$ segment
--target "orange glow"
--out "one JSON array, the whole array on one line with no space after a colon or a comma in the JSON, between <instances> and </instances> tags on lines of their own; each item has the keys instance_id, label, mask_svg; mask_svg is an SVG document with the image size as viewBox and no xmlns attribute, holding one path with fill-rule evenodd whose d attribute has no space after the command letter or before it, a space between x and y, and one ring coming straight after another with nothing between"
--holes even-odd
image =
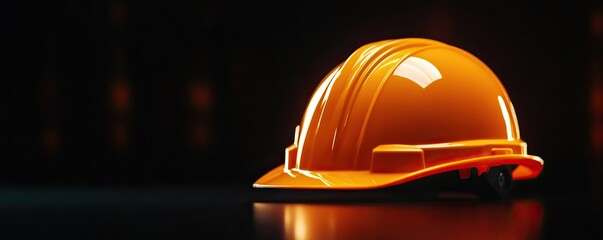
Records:
<instances>
[{"instance_id":1,"label":"orange glow","mask_svg":"<svg viewBox=\"0 0 603 240\"><path fill-rule=\"evenodd\" d=\"M539 202L530 200L523 200L507 203L480 204L470 203L444 204L435 203L419 204L408 203L394 204L293 204L267 203L254 203L254 219L256 231L263 236L270 236L281 239L448 239L452 237L456 239L536 239L541 237L543 215L544 211L543 207ZM274 233L281 233L285 236L275 236Z\"/></svg>"},{"instance_id":2,"label":"orange glow","mask_svg":"<svg viewBox=\"0 0 603 240\"><path fill-rule=\"evenodd\" d=\"M200 82L196 82L190 85L189 92L189 99L191 107L195 110L200 111L204 111L209 109L212 103L212 93L210 88L207 84Z\"/></svg>"},{"instance_id":3,"label":"orange glow","mask_svg":"<svg viewBox=\"0 0 603 240\"><path fill-rule=\"evenodd\" d=\"M527 155L527 144L519 138L519 128L513 106L502 83L490 69L476 57L458 48L436 41L412 38L380 41L363 46L350 55L348 59L333 69L321 82L312 96L300 125L299 135L286 151L285 164L277 167L256 181L254 187L364 189L392 186L435 174L451 171L476 168L483 172L495 166L508 165L519 165L518 171L511 173L514 180L536 178L542 170L543 160L537 156ZM291 150L296 146L295 168L291 166Z\"/></svg>"},{"instance_id":4,"label":"orange glow","mask_svg":"<svg viewBox=\"0 0 603 240\"><path fill-rule=\"evenodd\" d=\"M203 150L210 144L211 138L211 130L208 117L206 115L211 108L212 104L212 89L206 82L198 81L194 81L189 84L187 91L188 102L191 111L190 120L191 120L189 128L193 130L189 132L189 140L194 148L198 150Z\"/></svg>"},{"instance_id":5,"label":"orange glow","mask_svg":"<svg viewBox=\"0 0 603 240\"><path fill-rule=\"evenodd\" d=\"M111 102L113 107L115 111L121 113L125 113L129 111L130 107L130 89L128 83L124 81L117 81L112 85L111 94Z\"/></svg>"},{"instance_id":6,"label":"orange glow","mask_svg":"<svg viewBox=\"0 0 603 240\"><path fill-rule=\"evenodd\" d=\"M129 142L128 121L131 104L131 90L126 78L124 75L118 74L110 87L110 104L112 108L112 120L110 136L111 143L117 152L123 152L127 147Z\"/></svg>"}]
</instances>

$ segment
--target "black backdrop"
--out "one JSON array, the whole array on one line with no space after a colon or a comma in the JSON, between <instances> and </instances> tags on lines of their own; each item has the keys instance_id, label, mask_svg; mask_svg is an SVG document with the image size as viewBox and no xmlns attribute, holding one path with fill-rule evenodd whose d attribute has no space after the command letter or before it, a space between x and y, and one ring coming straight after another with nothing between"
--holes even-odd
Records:
<instances>
[{"instance_id":1,"label":"black backdrop","mask_svg":"<svg viewBox=\"0 0 603 240\"><path fill-rule=\"evenodd\" d=\"M596 155L602 148L596 137L600 107L595 104L597 84L601 82L602 13L600 4L575 1L532 2L472 1L453 3L446 1L373 1L358 3L331 1L290 3L261 1L93 1L22 1L5 8L3 26L8 70L2 81L8 92L5 99L0 181L4 184L169 184L229 183L249 185L259 176L282 162L284 148L292 142L294 129L300 120L311 93L325 74L363 44L384 39L412 37L433 38L465 49L484 61L501 79L515 105L523 138L528 144L530 153L545 159L545 169L540 179L525 184L524 188L544 193L567 191L599 195L603 160Z\"/></svg>"}]
</instances>

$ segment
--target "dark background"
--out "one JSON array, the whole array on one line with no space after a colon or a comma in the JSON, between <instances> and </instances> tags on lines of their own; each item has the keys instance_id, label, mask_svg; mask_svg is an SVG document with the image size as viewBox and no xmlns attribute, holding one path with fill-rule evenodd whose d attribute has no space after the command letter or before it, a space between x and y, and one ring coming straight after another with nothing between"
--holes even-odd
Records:
<instances>
[{"instance_id":1,"label":"dark background","mask_svg":"<svg viewBox=\"0 0 603 240\"><path fill-rule=\"evenodd\" d=\"M603 97L602 58L603 14L600 2L564 1L511 2L505 1L468 1L461 3L442 1L373 1L357 3L333 1L288 3L263 1L92 1L19 1L4 8L2 24L7 72L2 81L6 91L3 112L0 182L4 185L101 185L105 186L169 184L228 184L249 186L264 173L283 162L283 149L292 142L294 130L314 89L325 74L363 44L385 39L419 37L435 39L464 49L481 59L498 75L513 101L521 129L521 136L528 144L530 153L542 157L546 163L540 179L518 184L518 190L541 196L572 194L593 203L600 210L603 164L601 153L603 149Z\"/></svg>"},{"instance_id":2,"label":"dark background","mask_svg":"<svg viewBox=\"0 0 603 240\"><path fill-rule=\"evenodd\" d=\"M544 158L545 166L540 178L516 184L512 200L495 203L445 200L415 202L371 193L351 193L361 204L357 207L336 202L323 210L354 215L357 210L379 217L391 208L371 205L370 196L390 203L400 217L384 221L382 227L371 232L390 232L409 222L404 215L432 216L467 219L467 234L474 226L495 227L493 234L517 230L504 225L514 221L542 238L575 238L577 233L593 237L600 236L603 207L603 11L601 1L464 1L458 4L447 1L368 1L360 4L346 1L297 2L269 1L90 1L17 1L3 3L1 18L4 67L2 82L3 88L0 169L0 236L7 240L6 233L16 238L107 238L208 237L217 234L223 238L241 239L280 233L291 234L283 214L292 209L300 212L298 223L311 222L312 205L295 205L302 199L294 191L270 192L250 188L253 181L283 162L283 149L293 142L294 127L299 123L311 94L324 75L362 45L379 40L412 37L432 38L464 49L481 59L499 76L514 104L523 138L528 144L529 153ZM453 232L444 220L433 226L431 219L414 230L446 229ZM256 204L276 198L285 201L285 205ZM536 225L521 225L531 215ZM487 218L504 220L490 226ZM272 217L268 223L260 218L266 214ZM509 220L510 211L520 214Z\"/></svg>"}]
</instances>

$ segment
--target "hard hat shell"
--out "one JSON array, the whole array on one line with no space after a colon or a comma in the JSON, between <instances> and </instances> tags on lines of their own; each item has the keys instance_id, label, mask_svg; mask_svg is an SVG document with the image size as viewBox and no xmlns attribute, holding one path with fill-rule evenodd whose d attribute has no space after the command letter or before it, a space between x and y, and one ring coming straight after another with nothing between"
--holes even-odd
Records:
<instances>
[{"instance_id":1,"label":"hard hat shell","mask_svg":"<svg viewBox=\"0 0 603 240\"><path fill-rule=\"evenodd\" d=\"M512 173L513 180L519 180L537 177L542 170L543 162L539 157L527 155L527 144L520 139L519 127L513 106L502 84L493 72L480 60L463 50L437 41L415 38L374 42L363 46L357 50L344 62L332 70L321 82L311 98L300 125L296 127L294 143L285 150L285 163L269 172L255 182L254 187L301 188L368 189L396 185L419 178L448 171L458 170L462 173L476 167L480 175L491 167L505 165L517 166Z\"/></svg>"}]
</instances>

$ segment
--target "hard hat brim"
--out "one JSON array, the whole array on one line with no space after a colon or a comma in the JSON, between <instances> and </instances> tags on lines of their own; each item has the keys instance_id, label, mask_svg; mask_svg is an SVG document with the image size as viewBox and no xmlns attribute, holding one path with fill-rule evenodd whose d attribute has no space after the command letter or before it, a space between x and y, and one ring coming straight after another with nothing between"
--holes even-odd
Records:
<instances>
[{"instance_id":1,"label":"hard hat brim","mask_svg":"<svg viewBox=\"0 0 603 240\"><path fill-rule=\"evenodd\" d=\"M350 190L373 189L387 187L401 184L425 177L437 174L457 170L475 168L479 171L487 171L488 168L503 165L515 165L519 166L512 173L514 180L520 180L534 178L538 176L542 170L543 166L543 160L537 156L518 154L487 156L460 160L425 168L414 172L392 173L377 173L369 171L355 171L351 170L341 171L312 171L292 169L285 172L284 164L279 166L265 174L254 183L252 187L261 188L287 188L310 189L346 189Z\"/></svg>"}]
</instances>

